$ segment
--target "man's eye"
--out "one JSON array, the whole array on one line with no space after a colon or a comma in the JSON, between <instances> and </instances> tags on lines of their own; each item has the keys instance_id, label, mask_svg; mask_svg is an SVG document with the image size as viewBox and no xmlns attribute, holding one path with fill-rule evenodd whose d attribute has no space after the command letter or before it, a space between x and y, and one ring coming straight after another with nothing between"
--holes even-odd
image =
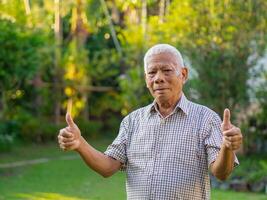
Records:
<instances>
[{"instance_id":1,"label":"man's eye","mask_svg":"<svg viewBox=\"0 0 267 200\"><path fill-rule=\"evenodd\" d=\"M147 73L150 75L152 75L156 73L155 71L151 71Z\"/></svg>"},{"instance_id":2,"label":"man's eye","mask_svg":"<svg viewBox=\"0 0 267 200\"><path fill-rule=\"evenodd\" d=\"M164 70L163 71L163 72L167 72L168 73L173 71L170 69L166 69Z\"/></svg>"}]
</instances>

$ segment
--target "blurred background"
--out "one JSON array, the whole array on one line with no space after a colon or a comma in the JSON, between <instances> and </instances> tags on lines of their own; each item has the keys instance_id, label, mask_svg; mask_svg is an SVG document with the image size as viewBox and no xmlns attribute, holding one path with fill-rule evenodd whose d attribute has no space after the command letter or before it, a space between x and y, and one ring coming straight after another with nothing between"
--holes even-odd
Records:
<instances>
[{"instance_id":1,"label":"blurred background","mask_svg":"<svg viewBox=\"0 0 267 200\"><path fill-rule=\"evenodd\" d=\"M96 148L103 151L117 134L121 119L136 108L149 104L152 100L144 82L143 57L147 49L157 43L168 43L180 50L190 71L189 79L185 86L185 94L190 100L206 105L222 115L224 108L230 108L232 115L232 122L240 127L244 135L244 145L238 153L240 164L226 182L218 182L212 176L212 199L267 199L267 42L267 0L101 0L0 0L0 199L30 199L37 200L50 199L69 200L92 199L126 199L125 188L125 174L120 172L111 178L105 179L88 169L76 153L60 151L57 144L57 136L59 129L66 126L65 119L66 108L68 99L73 99L73 115L84 136Z\"/></svg>"}]
</instances>

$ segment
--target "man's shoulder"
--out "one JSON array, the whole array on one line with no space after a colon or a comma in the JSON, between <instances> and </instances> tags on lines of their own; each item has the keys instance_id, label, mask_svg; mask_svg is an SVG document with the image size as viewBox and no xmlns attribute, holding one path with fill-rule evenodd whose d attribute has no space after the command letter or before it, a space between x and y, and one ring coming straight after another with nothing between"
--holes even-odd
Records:
<instances>
[{"instance_id":1,"label":"man's shoulder","mask_svg":"<svg viewBox=\"0 0 267 200\"><path fill-rule=\"evenodd\" d=\"M152 104L150 104L148 105L143 107L137 108L139 109L134 110L124 117L123 121L131 122L132 121L138 122L139 121L142 119L143 119L147 116L150 111Z\"/></svg>"},{"instance_id":2,"label":"man's shoulder","mask_svg":"<svg viewBox=\"0 0 267 200\"><path fill-rule=\"evenodd\" d=\"M150 111L152 104L150 104L145 106L135 109L137 110L134 110L127 115L129 117L133 117L142 116L144 117L146 113L147 115Z\"/></svg>"},{"instance_id":3,"label":"man's shoulder","mask_svg":"<svg viewBox=\"0 0 267 200\"><path fill-rule=\"evenodd\" d=\"M206 106L195 102L189 101L189 103L190 109L193 114L198 114L202 116L203 117L210 117L219 116L215 111L210 108Z\"/></svg>"}]
</instances>

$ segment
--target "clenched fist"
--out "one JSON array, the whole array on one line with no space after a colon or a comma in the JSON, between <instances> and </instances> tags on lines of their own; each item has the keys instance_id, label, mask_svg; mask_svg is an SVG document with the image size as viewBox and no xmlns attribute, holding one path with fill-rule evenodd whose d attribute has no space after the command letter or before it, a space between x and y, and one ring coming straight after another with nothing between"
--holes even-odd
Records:
<instances>
[{"instance_id":1,"label":"clenched fist","mask_svg":"<svg viewBox=\"0 0 267 200\"><path fill-rule=\"evenodd\" d=\"M221 125L221 129L223 134L223 145L228 149L233 150L231 151L237 150L239 149L242 143L242 135L241 130L237 127L231 124L230 117L230 112L229 108L224 110L223 121Z\"/></svg>"},{"instance_id":2,"label":"clenched fist","mask_svg":"<svg viewBox=\"0 0 267 200\"><path fill-rule=\"evenodd\" d=\"M76 150L80 146L81 140L81 133L78 127L74 122L70 114L68 112L66 115L66 121L68 125L66 128L61 129L58 135L58 142L61 149L66 150Z\"/></svg>"}]
</instances>

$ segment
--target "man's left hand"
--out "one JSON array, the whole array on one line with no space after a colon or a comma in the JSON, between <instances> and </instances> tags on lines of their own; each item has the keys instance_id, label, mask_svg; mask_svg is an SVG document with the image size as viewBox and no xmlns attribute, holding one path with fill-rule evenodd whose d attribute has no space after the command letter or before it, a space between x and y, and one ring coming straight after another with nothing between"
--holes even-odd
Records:
<instances>
[{"instance_id":1,"label":"man's left hand","mask_svg":"<svg viewBox=\"0 0 267 200\"><path fill-rule=\"evenodd\" d=\"M221 129L223 134L223 145L228 149L233 151L239 149L242 143L242 134L240 128L237 127L233 125L232 124L230 120L230 112L229 108L224 110L223 121L221 125Z\"/></svg>"}]
</instances>

